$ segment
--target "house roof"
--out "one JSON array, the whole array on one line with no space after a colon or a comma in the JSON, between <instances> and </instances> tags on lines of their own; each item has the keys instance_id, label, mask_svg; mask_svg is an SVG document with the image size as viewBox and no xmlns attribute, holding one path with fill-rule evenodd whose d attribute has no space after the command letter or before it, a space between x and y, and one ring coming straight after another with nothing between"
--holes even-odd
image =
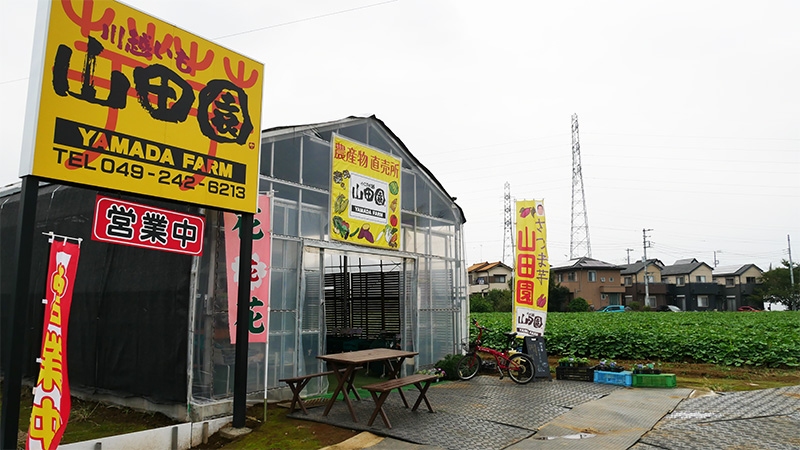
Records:
<instances>
[{"instance_id":1,"label":"house roof","mask_svg":"<svg viewBox=\"0 0 800 450\"><path fill-rule=\"evenodd\" d=\"M467 222L463 211L455 201L456 197L450 196L442 185L430 171L410 152L408 148L399 138L382 120L379 119L374 115L367 117L350 116L343 119L333 121L310 124L290 126L282 126L270 128L262 130L262 138L267 137L273 137L287 133L297 133L310 132L319 136L317 129L322 127L331 126L336 126L349 123L349 122L372 121L376 123L387 132L390 136L402 149L408 157L423 173L427 175L430 179L453 204L457 209L463 223Z\"/></svg>"},{"instance_id":2,"label":"house roof","mask_svg":"<svg viewBox=\"0 0 800 450\"><path fill-rule=\"evenodd\" d=\"M704 265L710 269L712 268L708 264L699 261L694 258L689 259L682 259L677 261L673 265L664 267L661 272L662 276L690 274L698 268Z\"/></svg>"},{"instance_id":3,"label":"house roof","mask_svg":"<svg viewBox=\"0 0 800 450\"><path fill-rule=\"evenodd\" d=\"M638 273L642 271L644 267L644 263L642 261L638 261L633 263L620 266L621 270L620 275L630 275ZM664 264L660 260L656 259L648 259L648 268L652 266L658 267L659 270L663 270Z\"/></svg>"},{"instance_id":4,"label":"house roof","mask_svg":"<svg viewBox=\"0 0 800 450\"><path fill-rule=\"evenodd\" d=\"M468 268L468 273L477 272L482 272L487 271L493 268L502 267L510 271L514 270L500 261L491 263L487 262L478 263L474 264Z\"/></svg>"},{"instance_id":5,"label":"house roof","mask_svg":"<svg viewBox=\"0 0 800 450\"><path fill-rule=\"evenodd\" d=\"M620 266L591 258L587 257L582 257L580 258L571 260L563 265L556 267L551 267L551 270L555 271L572 270L597 269L619 269Z\"/></svg>"},{"instance_id":6,"label":"house roof","mask_svg":"<svg viewBox=\"0 0 800 450\"><path fill-rule=\"evenodd\" d=\"M745 264L741 265L737 265L721 266L713 269L712 276L741 275L752 267L753 267L763 274L763 271L754 264Z\"/></svg>"}]
</instances>

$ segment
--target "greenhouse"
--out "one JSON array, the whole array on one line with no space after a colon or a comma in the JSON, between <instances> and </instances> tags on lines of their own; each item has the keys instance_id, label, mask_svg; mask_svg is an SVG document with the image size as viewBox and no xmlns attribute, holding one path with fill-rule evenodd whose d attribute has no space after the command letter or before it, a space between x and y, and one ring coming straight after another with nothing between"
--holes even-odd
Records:
<instances>
[{"instance_id":1,"label":"greenhouse","mask_svg":"<svg viewBox=\"0 0 800 450\"><path fill-rule=\"evenodd\" d=\"M281 379L325 370L317 355L351 350L389 346L420 353L405 361L404 374L429 367L446 355L460 352L460 343L466 340L468 299L463 237L463 212L442 186L382 121L373 116L349 118L326 123L269 129L262 132L259 193L270 197L271 256L269 263L268 342L249 342L247 394L253 399L284 400L292 395ZM74 393L114 402L160 410L172 416L196 420L229 413L233 391L234 344L230 340L225 223L226 212L115 193L99 193L205 217L205 229L202 256L179 255L91 240L91 225L97 190L43 184L39 190L36 233L52 231L84 239L72 309L69 371ZM400 160L396 238L390 239L387 225L384 248L334 239L340 232L332 221L333 142L337 135ZM0 192L0 235L3 249L0 268L11 261L10 246L16 221L18 187L10 186ZM41 303L30 301L31 341L41 334ZM42 298L44 273L34 266L31 299ZM327 391L327 379L321 376L310 383L305 393L311 395ZM5 304L10 280L2 272L1 287ZM45 255L46 238L34 244L35 255ZM38 344L29 342L26 351L34 361ZM26 378L35 376L35 363L25 366ZM46 258L35 258L34 265L46 265Z\"/></svg>"}]
</instances>

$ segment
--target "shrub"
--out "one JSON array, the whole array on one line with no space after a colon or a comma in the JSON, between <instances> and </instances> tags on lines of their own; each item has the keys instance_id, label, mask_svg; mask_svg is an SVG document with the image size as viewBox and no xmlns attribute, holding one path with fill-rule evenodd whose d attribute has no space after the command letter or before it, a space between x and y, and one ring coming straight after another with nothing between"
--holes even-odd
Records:
<instances>
[{"instance_id":1,"label":"shrub","mask_svg":"<svg viewBox=\"0 0 800 450\"><path fill-rule=\"evenodd\" d=\"M589 311L589 306L585 299L578 297L569 302L569 312L585 312Z\"/></svg>"},{"instance_id":2,"label":"shrub","mask_svg":"<svg viewBox=\"0 0 800 450\"><path fill-rule=\"evenodd\" d=\"M435 363L434 367L443 370L445 373L445 379L450 380L456 380L458 379L456 367L462 356L461 354L451 354L446 356L442 359Z\"/></svg>"},{"instance_id":3,"label":"shrub","mask_svg":"<svg viewBox=\"0 0 800 450\"><path fill-rule=\"evenodd\" d=\"M470 297L470 313L484 313L493 312L493 307L490 301L479 294L472 294Z\"/></svg>"}]
</instances>

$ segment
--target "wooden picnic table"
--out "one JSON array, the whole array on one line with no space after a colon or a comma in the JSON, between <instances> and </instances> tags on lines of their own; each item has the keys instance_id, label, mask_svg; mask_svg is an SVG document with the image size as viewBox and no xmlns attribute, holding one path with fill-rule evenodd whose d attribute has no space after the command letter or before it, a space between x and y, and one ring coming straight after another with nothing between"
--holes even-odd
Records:
<instances>
[{"instance_id":1,"label":"wooden picnic table","mask_svg":"<svg viewBox=\"0 0 800 450\"><path fill-rule=\"evenodd\" d=\"M372 362L384 362L387 369L387 379L396 379L405 358L418 355L418 352L413 352L384 348L372 349L316 356L321 360L326 361L338 379L338 384L322 416L327 416L341 391L354 422L358 422L354 408L348 394L353 387L354 370L358 367L365 366ZM400 395L407 404L404 394L400 390Z\"/></svg>"}]
</instances>

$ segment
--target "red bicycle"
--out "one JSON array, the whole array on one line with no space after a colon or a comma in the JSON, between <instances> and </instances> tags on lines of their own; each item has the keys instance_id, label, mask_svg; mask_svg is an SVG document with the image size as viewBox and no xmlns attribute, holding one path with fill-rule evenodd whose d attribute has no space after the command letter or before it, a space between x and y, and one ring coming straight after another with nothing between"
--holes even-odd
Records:
<instances>
[{"instance_id":1,"label":"red bicycle","mask_svg":"<svg viewBox=\"0 0 800 450\"><path fill-rule=\"evenodd\" d=\"M469 344L469 348L465 356L460 359L457 365L457 372L460 379L467 380L474 378L478 373L483 362L477 352L483 352L494 356L497 369L500 374L500 379L503 379L503 370L507 371L509 377L518 384L525 384L531 381L535 375L535 366L531 357L522 353L511 353L512 342L517 338L517 332L503 332L507 339L505 347L502 352L486 347L481 346L482 331L493 332L493 330L481 326L473 319L473 323L479 331L477 339Z\"/></svg>"}]
</instances>

